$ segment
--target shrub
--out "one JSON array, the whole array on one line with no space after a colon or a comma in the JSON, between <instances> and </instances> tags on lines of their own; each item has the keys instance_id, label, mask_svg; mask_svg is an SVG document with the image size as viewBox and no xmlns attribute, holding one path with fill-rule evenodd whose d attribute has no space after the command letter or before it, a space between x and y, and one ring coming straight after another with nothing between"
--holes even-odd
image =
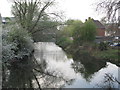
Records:
<instances>
[{"instance_id":1,"label":"shrub","mask_svg":"<svg viewBox=\"0 0 120 90\"><path fill-rule=\"evenodd\" d=\"M85 43L88 42L93 42L95 40L96 32L96 26L93 21L92 19L88 19L85 23L79 24L78 26L74 27L73 34L74 43L79 46L80 45L85 42Z\"/></svg>"},{"instance_id":2,"label":"shrub","mask_svg":"<svg viewBox=\"0 0 120 90\"><path fill-rule=\"evenodd\" d=\"M57 44L60 46L65 49L66 48L72 44L72 39L71 41L69 37L62 37L58 39L56 43Z\"/></svg>"},{"instance_id":3,"label":"shrub","mask_svg":"<svg viewBox=\"0 0 120 90\"><path fill-rule=\"evenodd\" d=\"M16 45L17 47L17 44L16 43L8 41L7 37L8 39L8 32L10 31L6 30L3 30L2 33L2 60L5 62L15 57L15 55L13 49L17 49Z\"/></svg>"},{"instance_id":4,"label":"shrub","mask_svg":"<svg viewBox=\"0 0 120 90\"><path fill-rule=\"evenodd\" d=\"M17 57L20 58L24 55L29 55L33 49L33 41L29 34L26 30L19 28L18 29L16 28L12 30L9 34L9 41L13 42L17 44L17 48L18 49L14 50Z\"/></svg>"},{"instance_id":5,"label":"shrub","mask_svg":"<svg viewBox=\"0 0 120 90\"><path fill-rule=\"evenodd\" d=\"M107 43L103 42L100 42L99 47L99 48L102 52L103 50L107 50L107 45L108 47Z\"/></svg>"},{"instance_id":6,"label":"shrub","mask_svg":"<svg viewBox=\"0 0 120 90\"><path fill-rule=\"evenodd\" d=\"M23 58L24 55L28 55L26 56L30 55L31 51L32 53L33 47L33 41L32 39L26 30L22 29L17 27L18 28L14 27L10 27L9 30L5 30L4 28L2 37L3 39L2 43L3 41L3 47L2 45L3 49L3 54L2 56L4 57L2 57L5 61L10 60L16 57L19 59L19 58Z\"/></svg>"}]
</instances>

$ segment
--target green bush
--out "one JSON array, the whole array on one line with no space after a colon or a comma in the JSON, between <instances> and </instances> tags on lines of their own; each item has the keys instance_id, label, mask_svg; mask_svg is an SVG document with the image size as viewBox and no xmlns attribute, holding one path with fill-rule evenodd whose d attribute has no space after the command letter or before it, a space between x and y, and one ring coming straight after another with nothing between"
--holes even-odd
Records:
<instances>
[{"instance_id":1,"label":"green bush","mask_svg":"<svg viewBox=\"0 0 120 90\"><path fill-rule=\"evenodd\" d=\"M92 19L88 19L85 23L79 24L78 26L74 27L73 31L73 35L74 43L79 46L80 45L83 43L89 42L93 42L95 40L96 32L96 26L93 21Z\"/></svg>"},{"instance_id":2,"label":"green bush","mask_svg":"<svg viewBox=\"0 0 120 90\"><path fill-rule=\"evenodd\" d=\"M3 58L6 62L6 60L11 60L16 57L16 58L20 59L18 58L23 58L26 54L28 57L33 50L33 41L28 32L22 28L21 28L14 26L15 27L10 27L9 30L3 30L4 34L2 35L3 41L2 40L3 44Z\"/></svg>"},{"instance_id":3,"label":"green bush","mask_svg":"<svg viewBox=\"0 0 120 90\"><path fill-rule=\"evenodd\" d=\"M104 51L105 49L106 51L108 46L107 43L103 42L100 42L99 46L99 50Z\"/></svg>"},{"instance_id":4,"label":"green bush","mask_svg":"<svg viewBox=\"0 0 120 90\"><path fill-rule=\"evenodd\" d=\"M71 45L72 43L72 39L71 41L69 37L62 37L58 39L56 43L57 44L64 49Z\"/></svg>"}]
</instances>

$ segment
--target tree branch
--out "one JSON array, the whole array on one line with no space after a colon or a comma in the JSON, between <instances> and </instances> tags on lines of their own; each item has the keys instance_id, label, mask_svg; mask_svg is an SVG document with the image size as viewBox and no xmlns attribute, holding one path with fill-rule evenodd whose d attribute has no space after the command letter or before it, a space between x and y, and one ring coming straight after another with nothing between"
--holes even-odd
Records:
<instances>
[{"instance_id":1,"label":"tree branch","mask_svg":"<svg viewBox=\"0 0 120 90\"><path fill-rule=\"evenodd\" d=\"M42 90L38 80L35 75L33 71L32 72L34 77L37 83L40 90Z\"/></svg>"},{"instance_id":2,"label":"tree branch","mask_svg":"<svg viewBox=\"0 0 120 90\"><path fill-rule=\"evenodd\" d=\"M32 27L30 31L32 31L35 27L40 19L43 13L53 2L47 2L45 6L44 5L40 12L36 21L33 27Z\"/></svg>"}]
</instances>

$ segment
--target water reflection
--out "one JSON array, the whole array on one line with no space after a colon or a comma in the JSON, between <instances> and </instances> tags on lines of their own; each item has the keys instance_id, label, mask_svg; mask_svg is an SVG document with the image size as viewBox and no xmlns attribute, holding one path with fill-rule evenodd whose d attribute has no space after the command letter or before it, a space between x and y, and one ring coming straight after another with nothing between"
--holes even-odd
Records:
<instances>
[{"instance_id":1,"label":"water reflection","mask_svg":"<svg viewBox=\"0 0 120 90\"><path fill-rule=\"evenodd\" d=\"M76 73L78 73L78 72L82 74L82 75L86 80L90 82L90 80L94 75L94 73L99 71L101 68L105 68L106 66L106 62L104 61L97 60L89 55L88 53L80 54L78 55L77 53L73 55L73 57L74 61L75 61L73 65L72 65Z\"/></svg>"},{"instance_id":2,"label":"water reflection","mask_svg":"<svg viewBox=\"0 0 120 90\"><path fill-rule=\"evenodd\" d=\"M7 67L3 69L5 69L4 73L5 71L5 76L7 77L4 77L3 84L3 88L27 88L32 87L31 82L33 78L32 71L33 68L35 67L33 61L29 59L33 58L31 57L27 59L23 60L25 61L18 62L20 61L16 62L14 62L10 65L12 66L7 66Z\"/></svg>"},{"instance_id":3,"label":"water reflection","mask_svg":"<svg viewBox=\"0 0 120 90\"><path fill-rule=\"evenodd\" d=\"M63 52L62 49L53 43L42 43L40 42L35 44L36 52L35 52L35 56L37 60L41 59L41 60L45 60L46 64L46 68L44 69L46 76L43 77L39 79L40 83L43 88L54 88L52 87L58 88L63 87L65 83L71 84L74 80L74 77L69 75L70 72L73 72L74 74L71 75L75 75L74 71L75 70L71 70L71 65L70 63L72 62L68 61L67 55L66 57L64 50ZM37 57L42 55L38 55L41 54L42 53L37 54L39 53L36 53L37 52L41 52L41 51L43 52L42 57L42 59L39 57ZM38 48L40 47L44 48L43 50ZM38 76L39 78L39 75Z\"/></svg>"},{"instance_id":4,"label":"water reflection","mask_svg":"<svg viewBox=\"0 0 120 90\"><path fill-rule=\"evenodd\" d=\"M69 72L65 73L64 74L65 70L70 70L72 69L69 69L70 65L70 63L68 60L66 63L67 57L64 52L63 52L61 48L60 48L56 45L53 43L35 43L35 51L34 56L30 57L28 60L26 59L22 61L18 62L14 64L14 62L8 69L8 66L5 70L5 75L3 76L6 76L4 80L3 81L3 88L58 88L63 87L65 83L70 84L74 81L74 78L72 77L67 77ZM67 68L64 68L64 70L61 69L60 62L63 66L67 64L68 62L68 66L66 66ZM74 70L71 71L75 72L74 71Z\"/></svg>"},{"instance_id":5,"label":"water reflection","mask_svg":"<svg viewBox=\"0 0 120 90\"><path fill-rule=\"evenodd\" d=\"M47 43L38 42L40 43L35 43L35 50L34 55L27 60L26 59L23 61L14 65L13 67L10 67L6 69L5 70L6 77L5 78L3 81L3 87L6 88L64 88L90 88L97 87L96 83L97 84L102 81L105 73L112 73L116 78L118 75L118 68L116 65L102 61L97 61L93 58L88 55L89 54L78 55L77 52L74 56L73 54L73 59L68 59L65 52L59 47L53 43ZM117 87L117 86L118 85L114 86Z\"/></svg>"}]
</instances>

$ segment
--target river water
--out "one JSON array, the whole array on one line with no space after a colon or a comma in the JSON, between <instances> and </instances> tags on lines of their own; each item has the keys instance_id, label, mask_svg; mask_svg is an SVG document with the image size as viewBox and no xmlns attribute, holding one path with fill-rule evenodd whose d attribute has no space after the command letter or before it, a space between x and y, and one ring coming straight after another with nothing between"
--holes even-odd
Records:
<instances>
[{"instance_id":1,"label":"river water","mask_svg":"<svg viewBox=\"0 0 120 90\"><path fill-rule=\"evenodd\" d=\"M120 79L118 77L118 69L120 69L119 67L114 64L107 62L95 60L86 55L82 56L75 54L76 55L72 55L72 58L68 58L66 53L58 46L55 43L51 42L39 42L34 44L35 48L34 56L38 64L37 69L38 69L45 72L44 73L36 71L34 71L34 72L39 83L41 88L104 88L110 86L115 87L113 88L118 88L118 84L116 82L106 81L107 79L107 77L105 77L106 74L116 78L116 79ZM39 85L36 82L35 78L32 77L31 70L28 70L35 67L31 66L28 63L21 67L25 67L24 68L20 70L21 69L14 68L10 70L6 71L7 75L7 77L4 88L5 87L12 88L17 88L15 87L22 88L30 88L31 85L31 83L33 88L38 88ZM28 64L28 66L26 66L27 64Z\"/></svg>"},{"instance_id":2,"label":"river water","mask_svg":"<svg viewBox=\"0 0 120 90\"><path fill-rule=\"evenodd\" d=\"M50 81L52 82L54 82L47 86L48 87L52 88L55 87L74 88L99 88L107 86L108 85L103 83L105 79L105 74L107 74L112 75L112 76L117 78L118 80L118 69L119 69L116 65L109 62L91 61L89 59L87 63L87 60L84 60L83 61L78 55L76 60L74 60L72 59L74 58L67 58L67 56L65 52L60 47L55 44L51 42L47 43L48 42L44 43L38 42L40 43L36 43L35 46L36 50L34 55L39 62L43 62L45 60L47 64L46 71L51 72L55 75L56 75L63 78L64 79L56 79L52 81L51 80L53 78L50 78ZM112 86L113 84L115 88L119 88L118 87L117 83L112 83ZM82 60L78 60L77 60L78 59L80 59ZM48 79L47 82L49 82ZM44 88L44 85L43 86Z\"/></svg>"}]
</instances>

